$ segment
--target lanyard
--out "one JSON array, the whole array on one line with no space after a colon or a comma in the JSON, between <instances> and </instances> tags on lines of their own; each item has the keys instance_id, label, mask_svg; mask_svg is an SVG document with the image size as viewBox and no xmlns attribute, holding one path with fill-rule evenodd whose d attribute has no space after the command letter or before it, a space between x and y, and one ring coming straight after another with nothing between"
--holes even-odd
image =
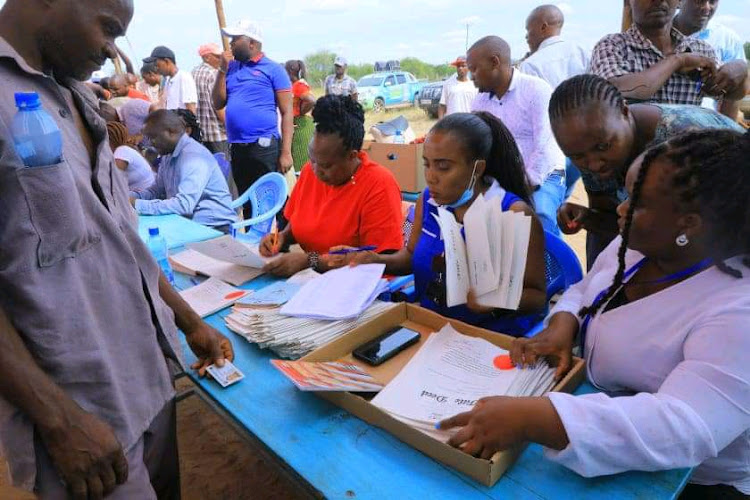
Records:
<instances>
[{"instance_id":1,"label":"lanyard","mask_svg":"<svg viewBox=\"0 0 750 500\"><path fill-rule=\"evenodd\" d=\"M640 284L659 284L677 280L683 278L706 268L712 264L712 259L707 258L691 266L680 271L676 272L655 280L639 283ZM581 344L581 352L585 353L585 343L587 330L592 317L588 313L583 319L580 332ZM624 273L623 282L630 277L636 272L643 267L647 260L645 256ZM599 302L606 294L610 287L607 287L596 296L593 303Z\"/></svg>"}]
</instances>

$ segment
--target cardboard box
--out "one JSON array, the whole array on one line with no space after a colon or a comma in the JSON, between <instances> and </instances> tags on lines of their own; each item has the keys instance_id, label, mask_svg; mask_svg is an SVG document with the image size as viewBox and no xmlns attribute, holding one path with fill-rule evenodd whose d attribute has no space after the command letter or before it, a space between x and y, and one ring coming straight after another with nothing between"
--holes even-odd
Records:
<instances>
[{"instance_id":1,"label":"cardboard box","mask_svg":"<svg viewBox=\"0 0 750 500\"><path fill-rule=\"evenodd\" d=\"M447 318L412 304L402 303L353 330L348 334L312 352L302 359L306 361L331 361L342 360L362 367L382 383L387 384L406 364L431 334L449 323L459 332L474 337L480 337L502 348L508 349L513 341L512 337L489 331ZM468 475L486 486L492 486L513 463L526 445L496 453L490 461L472 457L413 428L395 419L369 402L363 395L345 392L316 392L317 395L343 408L367 422L388 431L399 439L433 458ZM399 325L422 333L421 341L378 367L369 366L353 358L350 353L358 346ZM585 377L584 360L574 357L572 369L552 390L572 393Z\"/></svg>"},{"instance_id":2,"label":"cardboard box","mask_svg":"<svg viewBox=\"0 0 750 500\"><path fill-rule=\"evenodd\" d=\"M367 152L371 160L385 167L393 173L401 190L407 192L422 192L426 186L424 178L423 157L423 144L393 144L364 141L363 150Z\"/></svg>"}]
</instances>

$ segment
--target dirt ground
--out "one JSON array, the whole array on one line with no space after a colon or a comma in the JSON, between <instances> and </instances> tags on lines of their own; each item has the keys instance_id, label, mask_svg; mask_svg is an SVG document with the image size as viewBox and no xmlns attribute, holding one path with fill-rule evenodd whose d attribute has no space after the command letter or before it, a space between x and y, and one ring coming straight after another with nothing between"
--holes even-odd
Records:
<instances>
[{"instance_id":1,"label":"dirt ground","mask_svg":"<svg viewBox=\"0 0 750 500\"><path fill-rule=\"evenodd\" d=\"M265 499L290 499L301 498L294 486L278 469L276 465L262 458L262 452L253 444L244 438L229 424L199 397L192 396L178 402L178 437L181 467L181 481L182 499L189 500L220 499L224 500ZM415 133L418 137L426 134L435 121L428 118L424 112L416 108L405 108L380 114L366 113L366 130L374 123L389 120L403 114L409 121ZM564 238L575 251L585 268L585 232ZM4 460L0 455L0 499L19 498L2 488L9 484ZM588 200L579 180L570 201L585 205ZM185 378L178 382L178 390L188 389L192 384Z\"/></svg>"}]
</instances>

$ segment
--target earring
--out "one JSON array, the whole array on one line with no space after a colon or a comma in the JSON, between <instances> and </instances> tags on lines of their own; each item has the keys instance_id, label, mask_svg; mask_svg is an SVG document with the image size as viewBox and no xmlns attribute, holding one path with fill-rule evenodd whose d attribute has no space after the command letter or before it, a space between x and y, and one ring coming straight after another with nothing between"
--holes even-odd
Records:
<instances>
[{"instance_id":1,"label":"earring","mask_svg":"<svg viewBox=\"0 0 750 500\"><path fill-rule=\"evenodd\" d=\"M684 247L688 245L689 241L689 240L686 234L682 234L677 237L675 241L676 245L680 247Z\"/></svg>"}]
</instances>

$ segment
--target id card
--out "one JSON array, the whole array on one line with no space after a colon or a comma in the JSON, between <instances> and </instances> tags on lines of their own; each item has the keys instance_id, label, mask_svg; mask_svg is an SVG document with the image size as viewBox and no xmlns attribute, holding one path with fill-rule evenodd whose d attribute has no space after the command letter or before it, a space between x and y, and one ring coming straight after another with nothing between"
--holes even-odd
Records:
<instances>
[{"instance_id":1,"label":"id card","mask_svg":"<svg viewBox=\"0 0 750 500\"><path fill-rule=\"evenodd\" d=\"M219 367L214 364L207 367L207 370L211 375L222 387L226 387L242 380L244 376L229 360L225 360L225 363L223 367Z\"/></svg>"}]
</instances>

